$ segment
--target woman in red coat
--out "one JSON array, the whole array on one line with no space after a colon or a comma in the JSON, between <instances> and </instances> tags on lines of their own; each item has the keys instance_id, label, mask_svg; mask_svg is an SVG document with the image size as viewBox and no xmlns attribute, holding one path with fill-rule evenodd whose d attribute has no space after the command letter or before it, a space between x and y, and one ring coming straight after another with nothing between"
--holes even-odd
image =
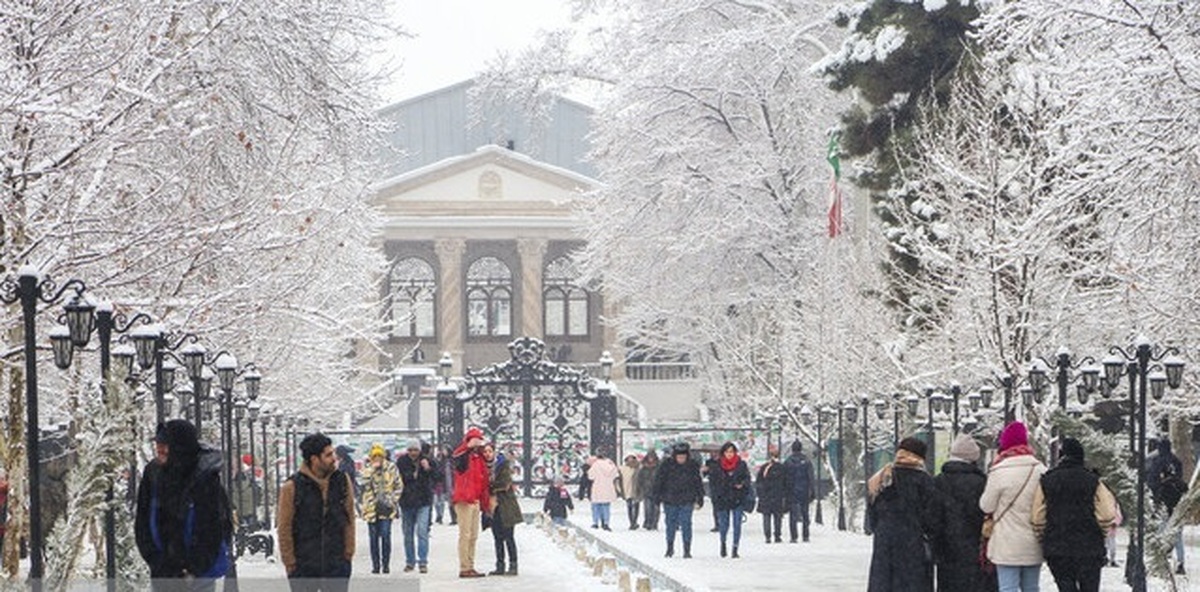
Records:
<instances>
[{"instance_id":1,"label":"woman in red coat","mask_svg":"<svg viewBox=\"0 0 1200 592\"><path fill-rule=\"evenodd\" d=\"M475 548L481 526L481 514L490 511L490 494L489 471L482 453L484 443L482 430L473 426L467 432L459 446L452 452L452 462L455 473L454 488L452 501L459 528L458 551L460 563L460 578L470 578L481 577L486 575L474 569Z\"/></svg>"}]
</instances>

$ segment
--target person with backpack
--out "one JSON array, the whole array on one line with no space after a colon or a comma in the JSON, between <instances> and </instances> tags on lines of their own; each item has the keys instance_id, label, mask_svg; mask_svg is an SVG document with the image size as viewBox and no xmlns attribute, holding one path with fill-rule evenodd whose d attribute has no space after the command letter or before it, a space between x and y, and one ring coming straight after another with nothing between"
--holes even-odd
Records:
<instances>
[{"instance_id":1,"label":"person with backpack","mask_svg":"<svg viewBox=\"0 0 1200 592\"><path fill-rule=\"evenodd\" d=\"M211 590L215 588L215 579L224 577L232 565L231 555L233 526L229 499L220 481L221 451L201 446L195 426L185 420L177 419L167 422L156 434L157 448L166 453L160 467L149 467L139 487L135 521L135 536L140 551L150 569L152 580L185 579L190 581L187 587L193 590Z\"/></svg>"},{"instance_id":2,"label":"person with backpack","mask_svg":"<svg viewBox=\"0 0 1200 592\"><path fill-rule=\"evenodd\" d=\"M349 476L337 469L337 461L330 438L320 433L306 435L299 445L302 461L299 470L285 481L280 490L276 515L279 540L279 552L292 590L346 590L351 572L351 561L355 552L355 506L354 487Z\"/></svg>"},{"instance_id":3,"label":"person with backpack","mask_svg":"<svg viewBox=\"0 0 1200 592\"><path fill-rule=\"evenodd\" d=\"M1168 519L1174 512L1176 506L1188 489L1188 485L1183 475L1182 461L1172 452L1172 445L1169 438L1163 437L1158 441L1156 452L1147 457L1145 481L1155 504L1165 509ZM1181 530L1175 538L1176 573L1181 575L1186 573L1184 565L1184 551Z\"/></svg>"}]
</instances>

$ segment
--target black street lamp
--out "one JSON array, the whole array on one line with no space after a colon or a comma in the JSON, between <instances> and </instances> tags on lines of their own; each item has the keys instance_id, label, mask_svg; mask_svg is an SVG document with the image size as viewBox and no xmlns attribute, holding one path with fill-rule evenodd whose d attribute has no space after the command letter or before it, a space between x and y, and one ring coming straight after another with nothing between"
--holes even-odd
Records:
<instances>
[{"instance_id":1,"label":"black street lamp","mask_svg":"<svg viewBox=\"0 0 1200 592\"><path fill-rule=\"evenodd\" d=\"M252 505L256 515L260 499L258 490L254 485L256 477L255 463L258 458L256 454L253 428L258 418L261 406L257 401L251 401L246 407L248 436L251 460L250 467L250 483L252 495ZM265 454L265 445L262 452ZM265 480L265 467L264 469L264 482ZM255 516L255 522L257 522L257 516Z\"/></svg>"},{"instance_id":2,"label":"black street lamp","mask_svg":"<svg viewBox=\"0 0 1200 592\"><path fill-rule=\"evenodd\" d=\"M198 337L191 333L174 334L165 330L161 325L153 324L138 327L130 333L136 352L138 365L143 371L154 367L155 384L154 397L157 423L164 423L166 416L164 398L166 393L173 389L178 365L172 352L180 350L186 343L196 344Z\"/></svg>"},{"instance_id":3,"label":"black street lamp","mask_svg":"<svg viewBox=\"0 0 1200 592\"><path fill-rule=\"evenodd\" d=\"M240 462L240 451L231 460L228 456L233 444L233 436L231 432L233 421L233 391L237 377L243 375L245 393L250 400L257 400L261 377L253 363L248 364L239 371L237 358L227 352L220 352L215 356L214 365L219 386L222 392L221 409L221 420L223 448L226 452L225 482L228 495L233 496L233 485L232 462ZM231 554L230 577L236 578L236 554Z\"/></svg>"},{"instance_id":4,"label":"black street lamp","mask_svg":"<svg viewBox=\"0 0 1200 592\"><path fill-rule=\"evenodd\" d=\"M7 304L21 303L22 312L24 345L26 405L26 446L30 524L30 579L38 583L44 575L43 538L41 514L39 439L39 420L36 355L36 316L38 303L56 304L68 289L75 290L74 294L64 306L71 344L82 349L88 343L95 320L93 313L95 307L83 295L86 285L78 279L71 279L59 287L50 277L42 278L33 266L22 266L15 277L6 277L0 285L0 300Z\"/></svg>"},{"instance_id":5,"label":"black street lamp","mask_svg":"<svg viewBox=\"0 0 1200 592\"><path fill-rule=\"evenodd\" d=\"M824 442L823 426L831 412L826 408L818 408L815 419L816 427L816 448L814 460L815 470L815 482L812 486L815 493L816 506L814 520L815 524L823 524L822 503L821 489ZM799 411L800 420L806 424L813 424L813 412L806 406Z\"/></svg>"},{"instance_id":6,"label":"black street lamp","mask_svg":"<svg viewBox=\"0 0 1200 592\"><path fill-rule=\"evenodd\" d=\"M270 474L267 468L274 463L276 455L274 451L269 451L268 444L268 429L272 424L272 419L277 419L279 415L274 415L271 409L264 406L260 413L260 422L262 446L263 490L262 503L264 514L265 527L269 529L271 524L270 505ZM279 474L277 466L274 473Z\"/></svg>"},{"instance_id":7,"label":"black street lamp","mask_svg":"<svg viewBox=\"0 0 1200 592\"><path fill-rule=\"evenodd\" d=\"M1068 398L1068 388L1071 383L1077 380L1081 380L1081 384L1088 392L1096 389L1099 382L1100 368L1096 366L1094 359L1090 357L1085 357L1073 364L1070 349L1063 346L1056 351L1053 367L1043 358L1034 358L1030 365L1028 372L1029 383L1033 389L1038 391L1046 389L1048 385L1048 373L1051 368L1057 369L1055 378L1060 410L1066 410ZM1079 372L1073 376L1072 371Z\"/></svg>"},{"instance_id":8,"label":"black street lamp","mask_svg":"<svg viewBox=\"0 0 1200 592\"><path fill-rule=\"evenodd\" d=\"M1103 363L1106 383L1110 389L1118 386L1123 372L1130 372L1137 382L1137 400L1131 414L1131 421L1137 424L1137 451L1135 456L1137 464L1137 518L1136 541L1131 543L1131 554L1130 584L1134 592L1146 592L1146 580L1144 550L1145 534L1145 473L1147 426L1147 392L1157 401L1164 396L1166 386L1176 390L1181 385L1184 363L1175 347L1161 348L1140 335L1131 350L1127 351L1119 346L1112 346Z\"/></svg>"},{"instance_id":9,"label":"black street lamp","mask_svg":"<svg viewBox=\"0 0 1200 592\"><path fill-rule=\"evenodd\" d=\"M871 526L869 518L870 514L868 510L870 501L867 481L872 473L871 453L869 443L868 425L871 405L870 396L864 395L861 398L862 431L863 477L864 513L863 525L865 534L871 534Z\"/></svg>"}]
</instances>

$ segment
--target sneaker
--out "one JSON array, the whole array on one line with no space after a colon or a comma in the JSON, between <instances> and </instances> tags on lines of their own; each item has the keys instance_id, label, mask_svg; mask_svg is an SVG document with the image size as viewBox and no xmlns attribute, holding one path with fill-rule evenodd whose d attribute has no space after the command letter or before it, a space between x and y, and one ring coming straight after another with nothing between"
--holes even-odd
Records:
<instances>
[{"instance_id":1,"label":"sneaker","mask_svg":"<svg viewBox=\"0 0 1200 592\"><path fill-rule=\"evenodd\" d=\"M427 565L420 565L419 568L419 573L425 574L428 573L428 569Z\"/></svg>"},{"instance_id":2,"label":"sneaker","mask_svg":"<svg viewBox=\"0 0 1200 592\"><path fill-rule=\"evenodd\" d=\"M413 565L406 565L403 570L406 573L411 572L415 569Z\"/></svg>"}]
</instances>

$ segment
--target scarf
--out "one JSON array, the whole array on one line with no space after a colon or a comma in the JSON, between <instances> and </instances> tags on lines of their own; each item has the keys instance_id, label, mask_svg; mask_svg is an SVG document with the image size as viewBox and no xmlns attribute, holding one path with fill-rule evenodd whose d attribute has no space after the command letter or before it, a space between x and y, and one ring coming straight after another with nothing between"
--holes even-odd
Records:
<instances>
[{"instance_id":1,"label":"scarf","mask_svg":"<svg viewBox=\"0 0 1200 592\"><path fill-rule=\"evenodd\" d=\"M996 456L992 461L991 466L994 466L998 464L1003 460L1017 456L1027 455L1034 456L1034 450L1028 444L1024 444L1011 447L1000 452Z\"/></svg>"},{"instance_id":2,"label":"scarf","mask_svg":"<svg viewBox=\"0 0 1200 592\"><path fill-rule=\"evenodd\" d=\"M736 454L732 458L728 458L723 455L720 460L720 465L723 470L728 473L733 471L737 466L740 460L740 459Z\"/></svg>"},{"instance_id":3,"label":"scarf","mask_svg":"<svg viewBox=\"0 0 1200 592\"><path fill-rule=\"evenodd\" d=\"M910 451L902 449L897 452L894 462L886 465L868 480L868 491L872 502L884 489L892 485L894 467L899 466L903 468L925 471L925 462L923 458Z\"/></svg>"}]
</instances>

